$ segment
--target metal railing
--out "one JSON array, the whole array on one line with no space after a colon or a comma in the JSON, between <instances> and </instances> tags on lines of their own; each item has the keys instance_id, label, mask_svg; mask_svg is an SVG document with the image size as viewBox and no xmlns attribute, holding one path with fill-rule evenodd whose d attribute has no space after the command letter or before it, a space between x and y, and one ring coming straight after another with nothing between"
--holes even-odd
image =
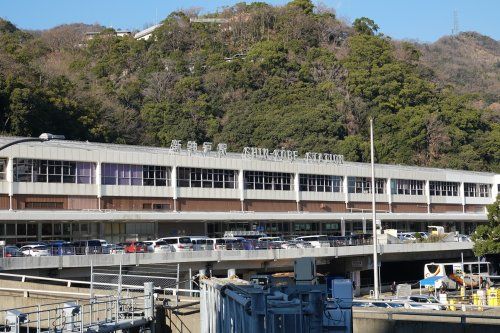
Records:
<instances>
[{"instance_id":1,"label":"metal railing","mask_svg":"<svg viewBox=\"0 0 500 333\"><path fill-rule=\"evenodd\" d=\"M51 284L62 285L69 288L73 286L101 286L113 288L118 288L118 283L110 283L91 281L76 280L52 278L48 277L6 273L0 273L0 279L5 278L21 282L48 282ZM164 294L179 296L184 295L188 296L199 295L200 291L196 289L174 288L163 288L160 286L152 286L156 290L162 290ZM35 293L52 294L50 293L59 294L66 294L66 292L56 291L40 290L30 289L32 290L0 287L0 290L11 291L17 291L22 292L26 291ZM134 284L121 284L122 289L140 290L144 290L144 285ZM91 294L89 293L81 293L83 296ZM72 291L71 294L75 294Z\"/></svg>"},{"instance_id":2,"label":"metal railing","mask_svg":"<svg viewBox=\"0 0 500 333\"><path fill-rule=\"evenodd\" d=\"M144 295L127 297L113 296L95 297L85 302L78 300L6 309L0 310L0 332L13 332L17 333L34 331L38 333L71 331L75 332L100 331L103 326L107 326L106 331L111 332L128 328L148 325L154 318L154 296L152 286L143 285Z\"/></svg>"},{"instance_id":3,"label":"metal railing","mask_svg":"<svg viewBox=\"0 0 500 333\"><path fill-rule=\"evenodd\" d=\"M354 307L353 310L354 315L363 313L372 314L374 313L386 316L387 320L397 320L395 317L399 316L406 317L410 316L421 317L421 320L430 321L429 317L436 318L451 318L460 319L460 324L467 324L467 319L481 319L482 322L489 320L496 321L496 325L500 324L500 315L479 314L475 314L463 312L435 311L430 310L428 311L418 311L396 310L386 309L382 310L374 308L363 309ZM477 310L477 306L465 305L463 306L472 310ZM417 305L422 305L422 303L413 303ZM498 306L493 308L499 308Z\"/></svg>"},{"instance_id":4,"label":"metal railing","mask_svg":"<svg viewBox=\"0 0 500 333\"><path fill-rule=\"evenodd\" d=\"M254 240L236 241L227 241L220 244L195 244L191 247L180 250L181 251L209 251L232 250L267 250L274 249L285 250L293 248L335 247L368 245L372 245L372 238L370 234L362 234L350 236L332 236L326 241L319 241L320 245L313 246L310 242L283 241L279 242L273 241L258 241ZM126 253L123 249L115 249L107 247L95 246L79 247L73 246L55 247L47 246L47 251L43 252L36 252L26 255L19 253L17 255L7 254L4 246L0 246L0 258L30 257L43 256L62 256L81 255L104 254L116 255L121 254L150 253L156 253L177 252L173 245L168 249L163 249L159 252L150 251ZM426 240L421 243L439 243L446 242L455 243L460 241L455 240L437 239L434 241ZM405 244L420 243L419 241L405 241L399 240L399 244Z\"/></svg>"}]
</instances>

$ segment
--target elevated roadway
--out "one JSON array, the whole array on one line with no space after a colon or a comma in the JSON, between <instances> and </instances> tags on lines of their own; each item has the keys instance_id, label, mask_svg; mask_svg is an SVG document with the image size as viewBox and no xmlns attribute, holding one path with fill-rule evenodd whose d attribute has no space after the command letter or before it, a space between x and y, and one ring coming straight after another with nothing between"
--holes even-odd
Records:
<instances>
[{"instance_id":1,"label":"elevated roadway","mask_svg":"<svg viewBox=\"0 0 500 333\"><path fill-rule=\"evenodd\" d=\"M252 269L265 267L292 267L294 259L304 257L316 257L320 263L326 264L332 260L345 259L355 260L366 269L369 265L373 247L369 245L355 246L262 250L234 250L174 252L161 254L157 253L109 254L79 255L36 257L0 258L0 271L18 271L48 269L88 268L92 265L96 267L107 267L125 265L177 264L195 269L205 267L208 263L218 269L234 268L239 269ZM385 244L379 245L378 250L382 261L403 261L443 259L460 257L461 251L466 255L470 255L473 246L473 242L441 242L434 243Z\"/></svg>"}]
</instances>

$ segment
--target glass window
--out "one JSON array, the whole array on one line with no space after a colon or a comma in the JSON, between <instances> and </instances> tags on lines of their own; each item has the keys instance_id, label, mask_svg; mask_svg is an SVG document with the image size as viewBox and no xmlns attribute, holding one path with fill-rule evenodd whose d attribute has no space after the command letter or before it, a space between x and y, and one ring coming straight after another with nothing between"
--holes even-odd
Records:
<instances>
[{"instance_id":1,"label":"glass window","mask_svg":"<svg viewBox=\"0 0 500 333\"><path fill-rule=\"evenodd\" d=\"M13 223L7 223L6 226L6 236L15 236L16 234L16 225Z\"/></svg>"},{"instance_id":2,"label":"glass window","mask_svg":"<svg viewBox=\"0 0 500 333\"><path fill-rule=\"evenodd\" d=\"M33 170L32 172L33 166L33 160L29 159L14 159L14 181L17 182L31 182L33 181L32 176Z\"/></svg>"},{"instance_id":3,"label":"glass window","mask_svg":"<svg viewBox=\"0 0 500 333\"><path fill-rule=\"evenodd\" d=\"M491 196L491 192L492 184L486 184L468 183L464 183L464 193L466 197L489 197Z\"/></svg>"},{"instance_id":4,"label":"glass window","mask_svg":"<svg viewBox=\"0 0 500 333\"><path fill-rule=\"evenodd\" d=\"M39 182L62 183L94 183L95 164L88 162L59 161L53 160L40 160L18 159L14 159L14 181L19 182Z\"/></svg>"},{"instance_id":5,"label":"glass window","mask_svg":"<svg viewBox=\"0 0 500 333\"><path fill-rule=\"evenodd\" d=\"M391 193L399 195L423 195L424 193L425 181L421 180L394 179L391 179Z\"/></svg>"},{"instance_id":6,"label":"glass window","mask_svg":"<svg viewBox=\"0 0 500 333\"><path fill-rule=\"evenodd\" d=\"M459 191L458 190L459 186L459 182L450 182L434 181L430 181L429 184L430 195L433 196L458 196Z\"/></svg>"},{"instance_id":7,"label":"glass window","mask_svg":"<svg viewBox=\"0 0 500 333\"><path fill-rule=\"evenodd\" d=\"M76 183L76 162L68 161L63 161L62 163L62 167L63 183Z\"/></svg>"},{"instance_id":8,"label":"glass window","mask_svg":"<svg viewBox=\"0 0 500 333\"><path fill-rule=\"evenodd\" d=\"M245 189L253 189L276 190L281 190L288 191L292 189L292 180L293 174L289 173L272 172L250 171L245 171L244 173Z\"/></svg>"},{"instance_id":9,"label":"glass window","mask_svg":"<svg viewBox=\"0 0 500 333\"><path fill-rule=\"evenodd\" d=\"M77 183L82 184L94 184L95 182L95 164L90 162L76 162L76 167Z\"/></svg>"},{"instance_id":10,"label":"glass window","mask_svg":"<svg viewBox=\"0 0 500 333\"><path fill-rule=\"evenodd\" d=\"M6 176L7 162L8 161L7 158L0 158L0 180L6 180Z\"/></svg>"},{"instance_id":11,"label":"glass window","mask_svg":"<svg viewBox=\"0 0 500 333\"><path fill-rule=\"evenodd\" d=\"M165 166L140 165L120 164L115 164L103 163L102 168L102 185L123 185L146 186L165 186L170 185L170 168Z\"/></svg>"},{"instance_id":12,"label":"glass window","mask_svg":"<svg viewBox=\"0 0 500 333\"><path fill-rule=\"evenodd\" d=\"M43 223L42 226L42 235L52 235L52 224L50 223Z\"/></svg>"},{"instance_id":13,"label":"glass window","mask_svg":"<svg viewBox=\"0 0 500 333\"><path fill-rule=\"evenodd\" d=\"M17 235L22 236L26 236L26 232L27 232L26 228L26 224L24 223L18 223L17 226Z\"/></svg>"},{"instance_id":14,"label":"glass window","mask_svg":"<svg viewBox=\"0 0 500 333\"><path fill-rule=\"evenodd\" d=\"M367 177L348 177L348 193L371 193L371 184L372 186L371 178ZM385 188L386 180L381 178L375 178L376 194L385 194Z\"/></svg>"},{"instance_id":15,"label":"glass window","mask_svg":"<svg viewBox=\"0 0 500 333\"><path fill-rule=\"evenodd\" d=\"M342 192L342 187L343 177L339 176L321 175L304 174L300 174L299 179L300 189L301 191L324 192Z\"/></svg>"},{"instance_id":16,"label":"glass window","mask_svg":"<svg viewBox=\"0 0 500 333\"><path fill-rule=\"evenodd\" d=\"M51 183L61 183L62 177L62 161L48 161L48 167L47 165L48 171L48 182Z\"/></svg>"},{"instance_id":17,"label":"glass window","mask_svg":"<svg viewBox=\"0 0 500 333\"><path fill-rule=\"evenodd\" d=\"M190 168L184 168L180 167L178 170L178 174L177 185L180 187L192 187L215 188L236 188L236 175L237 171L233 170L212 169Z\"/></svg>"},{"instance_id":18,"label":"glass window","mask_svg":"<svg viewBox=\"0 0 500 333\"><path fill-rule=\"evenodd\" d=\"M38 232L38 224L36 223L28 223L27 226L27 236L37 236Z\"/></svg>"}]
</instances>

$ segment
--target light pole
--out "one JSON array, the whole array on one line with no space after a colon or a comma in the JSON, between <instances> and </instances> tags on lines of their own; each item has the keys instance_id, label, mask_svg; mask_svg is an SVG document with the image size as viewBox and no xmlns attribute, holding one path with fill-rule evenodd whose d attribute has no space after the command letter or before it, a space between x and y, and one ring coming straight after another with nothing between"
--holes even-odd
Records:
<instances>
[{"instance_id":1,"label":"light pole","mask_svg":"<svg viewBox=\"0 0 500 333\"><path fill-rule=\"evenodd\" d=\"M375 179L374 156L374 149L373 126L373 118L370 118L370 135L371 157L371 162L372 194L372 228L373 254L374 276L374 295L375 299L379 299L379 272L378 265L377 242L377 237L376 214L376 194Z\"/></svg>"},{"instance_id":2,"label":"light pole","mask_svg":"<svg viewBox=\"0 0 500 333\"><path fill-rule=\"evenodd\" d=\"M12 141L0 147L0 151L16 144L28 142L44 142L54 140L65 140L65 135L56 135L48 133L43 133L37 138L24 138ZM9 158L8 174L7 179L9 183L9 211L12 211L13 183L13 171L12 158Z\"/></svg>"},{"instance_id":3,"label":"light pole","mask_svg":"<svg viewBox=\"0 0 500 333\"><path fill-rule=\"evenodd\" d=\"M37 138L25 138L13 141L6 144L0 147L0 151L9 147L16 144L27 142L43 142L57 139L58 140L64 140L66 136L62 135L55 135L48 133L43 133Z\"/></svg>"}]
</instances>

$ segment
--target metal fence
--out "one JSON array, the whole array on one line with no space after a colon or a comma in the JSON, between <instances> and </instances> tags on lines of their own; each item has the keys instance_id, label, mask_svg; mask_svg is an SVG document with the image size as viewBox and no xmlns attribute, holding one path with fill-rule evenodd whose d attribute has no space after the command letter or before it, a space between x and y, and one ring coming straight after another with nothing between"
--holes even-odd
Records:
<instances>
[{"instance_id":1,"label":"metal fence","mask_svg":"<svg viewBox=\"0 0 500 333\"><path fill-rule=\"evenodd\" d=\"M314 242L320 245L313 245L309 242L284 241L284 242L250 240L240 241L227 241L211 245L203 245L195 244L191 249L184 249L184 251L197 251L248 250L257 251L262 250L277 249L285 251L288 249L297 248L332 247L360 246L372 244L372 237L368 234L363 235L349 236L337 236L329 237L329 240L325 241ZM0 257L41 256L59 256L78 255L101 254L121 255L136 254L134 253L125 253L123 249L119 250L103 246L90 247L60 246L53 247L47 244L47 251L42 253L38 252L29 253L26 255L12 250L13 246L0 246ZM171 252L175 252L176 250L173 246L169 249L162 249L162 253ZM448 242L448 240L440 240L432 241L426 240L425 243L438 242ZM399 243L418 243L418 241L403 241L399 240ZM449 242L458 242L455 240L449 240Z\"/></svg>"},{"instance_id":2,"label":"metal fence","mask_svg":"<svg viewBox=\"0 0 500 333\"><path fill-rule=\"evenodd\" d=\"M41 305L5 309L0 311L0 332L12 332L16 333L27 332L46 333L53 332L90 332L97 331L101 328L106 327L105 331L110 332L136 327L146 327L154 318L154 295L152 285L145 284L143 287L144 291L138 295L127 297L108 296L102 297L96 297L86 301L75 300Z\"/></svg>"},{"instance_id":3,"label":"metal fence","mask_svg":"<svg viewBox=\"0 0 500 333\"><path fill-rule=\"evenodd\" d=\"M152 281L155 292L172 293L171 290L179 289L179 280L180 268L179 264L171 264L155 265L154 267L144 266L124 266L121 261L118 267L95 268L91 262L90 290L92 297L96 290L111 290L113 294L118 296L127 295L143 288L144 283Z\"/></svg>"}]
</instances>

